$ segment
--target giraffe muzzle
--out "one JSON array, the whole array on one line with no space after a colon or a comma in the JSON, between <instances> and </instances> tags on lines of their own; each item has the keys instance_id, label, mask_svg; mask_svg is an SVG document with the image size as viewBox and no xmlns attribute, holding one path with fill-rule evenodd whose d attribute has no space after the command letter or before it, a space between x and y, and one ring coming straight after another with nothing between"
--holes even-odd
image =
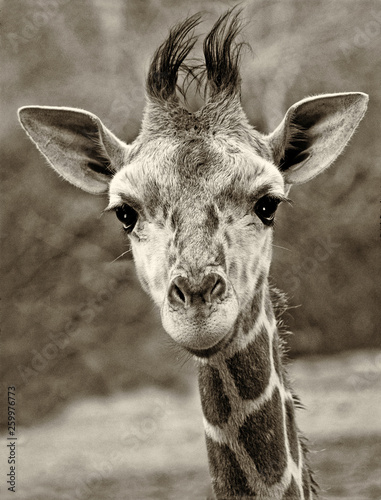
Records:
<instances>
[{"instance_id":1,"label":"giraffe muzzle","mask_svg":"<svg viewBox=\"0 0 381 500\"><path fill-rule=\"evenodd\" d=\"M173 308L181 308L188 309L196 306L198 309L207 308L224 299L226 295L227 287L226 280L221 274L215 273L211 273L203 277L204 278L199 283L192 281L186 277L182 276L178 276L172 280L168 290L168 301Z\"/></svg>"},{"instance_id":2,"label":"giraffe muzzle","mask_svg":"<svg viewBox=\"0 0 381 500\"><path fill-rule=\"evenodd\" d=\"M161 312L163 326L169 335L180 345L193 353L224 345L226 339L230 338L238 313L238 304L236 296L231 285L222 272L211 271L203 275L198 274L197 278L187 274L174 276L170 282L167 293Z\"/></svg>"}]
</instances>

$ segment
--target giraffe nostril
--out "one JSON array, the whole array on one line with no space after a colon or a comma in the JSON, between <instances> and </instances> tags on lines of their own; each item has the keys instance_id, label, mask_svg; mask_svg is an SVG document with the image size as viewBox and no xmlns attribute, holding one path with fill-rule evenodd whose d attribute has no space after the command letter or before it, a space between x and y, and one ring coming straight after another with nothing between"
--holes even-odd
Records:
<instances>
[{"instance_id":1,"label":"giraffe nostril","mask_svg":"<svg viewBox=\"0 0 381 500\"><path fill-rule=\"evenodd\" d=\"M226 291L226 282L222 276L218 275L217 274L217 279L210 293L211 299L211 301L218 300L216 299L222 298Z\"/></svg>"},{"instance_id":2,"label":"giraffe nostril","mask_svg":"<svg viewBox=\"0 0 381 500\"><path fill-rule=\"evenodd\" d=\"M224 278L220 275L216 273L212 273L204 278L203 287L204 288L203 293L204 300L208 303L212 303L221 298L222 298L225 293L226 289L226 283Z\"/></svg>"},{"instance_id":3,"label":"giraffe nostril","mask_svg":"<svg viewBox=\"0 0 381 500\"><path fill-rule=\"evenodd\" d=\"M185 279L181 277L176 277L171 283L168 292L168 299L169 303L173 306L179 306L185 307L189 300L189 295L186 290L186 284Z\"/></svg>"},{"instance_id":4,"label":"giraffe nostril","mask_svg":"<svg viewBox=\"0 0 381 500\"><path fill-rule=\"evenodd\" d=\"M185 297L183 293L180 288L176 285L174 285L173 288L172 293L176 298L180 300L180 302L181 302L185 303L186 301Z\"/></svg>"}]
</instances>

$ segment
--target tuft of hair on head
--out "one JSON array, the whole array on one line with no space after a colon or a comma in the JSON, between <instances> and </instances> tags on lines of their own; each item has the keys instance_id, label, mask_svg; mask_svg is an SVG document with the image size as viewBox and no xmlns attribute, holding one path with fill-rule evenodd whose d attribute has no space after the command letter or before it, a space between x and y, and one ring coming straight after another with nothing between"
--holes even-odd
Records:
<instances>
[{"instance_id":1,"label":"tuft of hair on head","mask_svg":"<svg viewBox=\"0 0 381 500\"><path fill-rule=\"evenodd\" d=\"M146 88L149 96L160 101L166 101L175 95L177 85L178 73L182 67L185 59L189 54L196 42L198 37L194 35L194 30L201 20L201 14L195 14L173 28L172 28L168 37L160 46L156 51L151 62L147 79ZM192 67L186 66L187 72L192 71Z\"/></svg>"},{"instance_id":2,"label":"tuft of hair on head","mask_svg":"<svg viewBox=\"0 0 381 500\"><path fill-rule=\"evenodd\" d=\"M207 87L211 98L222 92L228 95L239 95L241 82L239 69L241 50L245 43L236 43L237 35L242 31L242 24L240 17L242 10L234 7L224 14L217 20L212 29L205 39L203 48L205 60L207 80Z\"/></svg>"},{"instance_id":3,"label":"tuft of hair on head","mask_svg":"<svg viewBox=\"0 0 381 500\"><path fill-rule=\"evenodd\" d=\"M186 91L192 81L196 82L198 92L203 86L204 90L204 97L212 98L223 92L225 96L240 95L240 77L239 68L241 49L245 43L237 43L236 39L242 28L240 17L242 10L234 6L218 19L205 39L203 44L204 62L196 61L198 63L185 62L198 39L193 30L201 23L201 13L195 14L171 29L169 35L156 51L151 62L147 79L146 88L149 97L161 102L177 99L176 90L177 88L186 100ZM186 74L182 86L177 85L178 77L180 70Z\"/></svg>"}]
</instances>

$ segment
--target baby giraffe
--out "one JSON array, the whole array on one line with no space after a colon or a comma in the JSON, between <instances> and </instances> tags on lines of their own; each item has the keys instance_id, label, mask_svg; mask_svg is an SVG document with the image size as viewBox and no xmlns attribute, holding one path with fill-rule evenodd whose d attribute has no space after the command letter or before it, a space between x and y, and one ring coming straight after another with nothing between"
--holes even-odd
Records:
<instances>
[{"instance_id":1,"label":"baby giraffe","mask_svg":"<svg viewBox=\"0 0 381 500\"><path fill-rule=\"evenodd\" d=\"M185 61L196 41L194 29L200 21L200 15L192 16L172 29L168 37L153 56L146 83L146 105L140 133L132 144L127 145L106 128L98 117L86 111L69 108L31 106L19 109L21 125L54 169L68 181L90 193L110 195L108 209L115 212L130 240L137 273L142 285L159 307L164 328L179 345L193 355L198 363L200 392L210 472L215 495L218 499L251 498L266 500L315 498L316 488L308 463L307 450L295 424L295 410L299 400L294 396L282 363L282 344L274 311L278 307L268 281L272 252L272 237L275 214L280 203L286 200L291 186L309 181L329 166L343 150L365 113L369 96L360 92L320 95L303 99L288 110L279 126L269 135L261 134L250 125L240 104L240 45L235 41L240 28L239 13L233 10L220 17L203 42L204 70ZM199 110L190 113L177 93L179 71L195 79L205 92L205 102Z\"/></svg>"}]
</instances>

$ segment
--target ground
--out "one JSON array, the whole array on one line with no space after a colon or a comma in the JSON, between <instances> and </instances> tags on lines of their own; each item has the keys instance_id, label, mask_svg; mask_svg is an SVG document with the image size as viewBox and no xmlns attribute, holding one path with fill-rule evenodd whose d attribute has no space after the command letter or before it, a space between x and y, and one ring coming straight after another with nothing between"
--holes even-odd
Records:
<instances>
[{"instance_id":1,"label":"ground","mask_svg":"<svg viewBox=\"0 0 381 500\"><path fill-rule=\"evenodd\" d=\"M119 500L132 499L181 500L206 499L211 494L202 426L202 418L196 385L186 396L155 388L150 388L103 398L84 399L71 405L59 416L42 425L20 429L17 447L17 495L6 492L4 481L0 485L1 498L13 498L19 500ZM309 438L312 464L321 487L321 499L345 499L360 500L381 498L381 351L359 351L336 356L307 358L294 361L290 371L296 389L307 409L298 411L298 419L301 429ZM6 463L5 446L1 446L1 470ZM3 435L0 442L6 442Z\"/></svg>"}]
</instances>

